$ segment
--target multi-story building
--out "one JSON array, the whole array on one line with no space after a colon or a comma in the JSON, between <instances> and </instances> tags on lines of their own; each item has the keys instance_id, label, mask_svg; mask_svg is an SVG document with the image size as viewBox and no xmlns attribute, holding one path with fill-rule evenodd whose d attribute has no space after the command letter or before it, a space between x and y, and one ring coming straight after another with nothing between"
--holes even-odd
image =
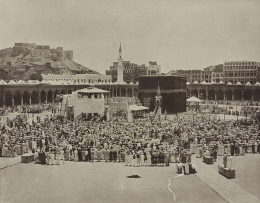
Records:
<instances>
[{"instance_id":1,"label":"multi-story building","mask_svg":"<svg viewBox=\"0 0 260 203\"><path fill-rule=\"evenodd\" d=\"M260 66L258 66L257 69L257 77L256 78L257 82L260 82Z\"/></svg>"},{"instance_id":2,"label":"multi-story building","mask_svg":"<svg viewBox=\"0 0 260 203\"><path fill-rule=\"evenodd\" d=\"M182 76L186 77L187 81L191 83L196 82L194 81L200 82L204 81L209 82L211 81L211 72L213 71L209 70L203 70L205 71L201 70L177 70L176 73L177 76Z\"/></svg>"},{"instance_id":3,"label":"multi-story building","mask_svg":"<svg viewBox=\"0 0 260 203\"><path fill-rule=\"evenodd\" d=\"M150 61L148 66L144 65L146 64L138 65L129 61L124 61L122 62L123 66L123 81L129 84L130 82L134 83L134 84L138 82L138 77L141 75L160 75L161 73L161 66L156 64L158 63ZM110 66L110 70L106 70L106 75L111 75L112 82L117 82L118 70L117 71L118 66L118 62L113 62L113 66Z\"/></svg>"},{"instance_id":4,"label":"multi-story building","mask_svg":"<svg viewBox=\"0 0 260 203\"><path fill-rule=\"evenodd\" d=\"M173 73L180 76L184 76L186 77L188 82L190 83L194 83L195 81L199 83L204 81L208 83L212 82L217 83L222 82L226 84L230 82L233 84L240 82L241 84L245 84L249 81L252 85L253 84L260 80L260 63L258 62L246 61L233 61L229 62L225 62L224 64L220 64L215 66L210 66L206 68L203 69L205 70L177 70L176 73L171 71L167 74L173 74Z\"/></svg>"},{"instance_id":5,"label":"multi-story building","mask_svg":"<svg viewBox=\"0 0 260 203\"><path fill-rule=\"evenodd\" d=\"M233 84L237 84L235 83L240 82L241 84L245 84L248 82L252 83L250 84L255 84L257 80L257 75L258 67L260 67L260 65L258 62L248 61L232 61L228 62L225 62L223 66L223 75L224 83L228 83L230 82Z\"/></svg>"},{"instance_id":6,"label":"multi-story building","mask_svg":"<svg viewBox=\"0 0 260 203\"><path fill-rule=\"evenodd\" d=\"M156 62L149 61L149 65L147 67L147 75L161 75L161 66L156 64L158 63Z\"/></svg>"}]
</instances>

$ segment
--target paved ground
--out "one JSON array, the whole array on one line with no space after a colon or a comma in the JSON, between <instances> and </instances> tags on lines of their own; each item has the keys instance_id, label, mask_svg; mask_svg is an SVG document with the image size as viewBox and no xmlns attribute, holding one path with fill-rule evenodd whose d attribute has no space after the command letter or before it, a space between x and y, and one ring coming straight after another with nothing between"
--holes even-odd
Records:
<instances>
[{"instance_id":1,"label":"paved ground","mask_svg":"<svg viewBox=\"0 0 260 203\"><path fill-rule=\"evenodd\" d=\"M198 165L199 169L197 170L199 171L196 175L211 188L215 191L224 199L228 202L233 203L260 203L260 200L256 197L248 192L237 184L231 180L226 178L218 173L217 170L213 169L211 165L207 165L200 160L202 159L196 159L195 158L194 163ZM243 175L247 176L250 174L244 174ZM242 180L238 180L239 183ZM214 164L216 165L215 168L218 164Z\"/></svg>"},{"instance_id":2,"label":"paved ground","mask_svg":"<svg viewBox=\"0 0 260 203\"><path fill-rule=\"evenodd\" d=\"M57 166L49 166L30 163L31 164L19 164L0 170L0 202L38 202L36 203L45 202L113 202L115 203L120 202L143 202L152 202L156 203L161 202L173 202L173 198L171 194L167 189L168 179L177 175L175 165L168 167L126 167L120 163L97 163L67 162L63 165ZM226 202L195 175L190 175L181 177L177 179L173 179L171 187L175 194L178 202L182 203L189 202L197 202L206 203L210 202L217 203L222 203ZM142 178L133 179L125 178L130 175L138 175Z\"/></svg>"},{"instance_id":3,"label":"paved ground","mask_svg":"<svg viewBox=\"0 0 260 203\"><path fill-rule=\"evenodd\" d=\"M244 156L235 156L231 159L233 159L233 166L236 170L236 178L234 179L230 179L231 181L235 183L248 192L255 196L260 200L260 181L259 183L260 177L260 169L259 171L260 165L260 154L247 154ZM223 157L219 156L217 160L218 161L209 167L213 168L215 171L219 171L217 166L218 164L222 165L223 161Z\"/></svg>"},{"instance_id":4,"label":"paved ground","mask_svg":"<svg viewBox=\"0 0 260 203\"><path fill-rule=\"evenodd\" d=\"M19 156L14 158L6 157L0 157L0 170L5 168L8 167L12 166L21 162L21 157Z\"/></svg>"}]
</instances>

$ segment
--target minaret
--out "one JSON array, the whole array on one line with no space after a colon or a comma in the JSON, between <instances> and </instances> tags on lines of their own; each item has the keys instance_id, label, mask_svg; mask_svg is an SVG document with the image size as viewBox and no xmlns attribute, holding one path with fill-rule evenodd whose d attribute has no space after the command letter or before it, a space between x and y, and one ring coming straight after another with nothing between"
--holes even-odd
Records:
<instances>
[{"instance_id":1,"label":"minaret","mask_svg":"<svg viewBox=\"0 0 260 203\"><path fill-rule=\"evenodd\" d=\"M123 79L123 62L122 53L121 44L120 42L119 53L118 63L117 72L117 83L122 84L124 82Z\"/></svg>"}]
</instances>

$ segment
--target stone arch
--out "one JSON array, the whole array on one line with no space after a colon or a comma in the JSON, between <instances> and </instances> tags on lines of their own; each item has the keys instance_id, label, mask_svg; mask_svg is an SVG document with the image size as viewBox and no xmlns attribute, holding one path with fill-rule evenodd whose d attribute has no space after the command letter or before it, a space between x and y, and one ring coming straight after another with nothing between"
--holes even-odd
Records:
<instances>
[{"instance_id":1,"label":"stone arch","mask_svg":"<svg viewBox=\"0 0 260 203\"><path fill-rule=\"evenodd\" d=\"M254 101L260 101L260 89L256 89L253 93L253 97Z\"/></svg>"},{"instance_id":2,"label":"stone arch","mask_svg":"<svg viewBox=\"0 0 260 203\"><path fill-rule=\"evenodd\" d=\"M217 92L217 100L224 100L224 93L222 89L218 89L220 90L217 90L216 94Z\"/></svg>"},{"instance_id":3,"label":"stone arch","mask_svg":"<svg viewBox=\"0 0 260 203\"><path fill-rule=\"evenodd\" d=\"M62 95L66 94L66 92L67 91L63 90L61 92Z\"/></svg>"},{"instance_id":4,"label":"stone arch","mask_svg":"<svg viewBox=\"0 0 260 203\"><path fill-rule=\"evenodd\" d=\"M134 90L134 95L132 96L137 97L138 91L136 87Z\"/></svg>"},{"instance_id":5,"label":"stone arch","mask_svg":"<svg viewBox=\"0 0 260 203\"><path fill-rule=\"evenodd\" d=\"M199 92L199 99L206 100L206 90L204 89L200 89Z\"/></svg>"},{"instance_id":6,"label":"stone arch","mask_svg":"<svg viewBox=\"0 0 260 203\"><path fill-rule=\"evenodd\" d=\"M54 98L56 98L58 94L60 94L59 90L55 90L54 93Z\"/></svg>"},{"instance_id":7,"label":"stone arch","mask_svg":"<svg viewBox=\"0 0 260 203\"><path fill-rule=\"evenodd\" d=\"M241 100L242 98L242 94L241 90L237 89L235 89L234 92L234 100Z\"/></svg>"},{"instance_id":8,"label":"stone arch","mask_svg":"<svg viewBox=\"0 0 260 203\"><path fill-rule=\"evenodd\" d=\"M119 88L116 89L117 94L118 98L120 96L120 92Z\"/></svg>"},{"instance_id":9,"label":"stone arch","mask_svg":"<svg viewBox=\"0 0 260 203\"><path fill-rule=\"evenodd\" d=\"M31 96L31 104L37 104L38 103L38 99L37 96L38 98L38 93L34 90L33 89Z\"/></svg>"},{"instance_id":10,"label":"stone arch","mask_svg":"<svg viewBox=\"0 0 260 203\"><path fill-rule=\"evenodd\" d=\"M5 105L8 106L12 106L12 92L8 90L8 91L5 92Z\"/></svg>"},{"instance_id":11,"label":"stone arch","mask_svg":"<svg viewBox=\"0 0 260 203\"><path fill-rule=\"evenodd\" d=\"M232 90L230 89L229 88L226 92L226 100L232 100Z\"/></svg>"},{"instance_id":12,"label":"stone arch","mask_svg":"<svg viewBox=\"0 0 260 203\"><path fill-rule=\"evenodd\" d=\"M127 95L128 97L132 97L132 89L130 88L128 88Z\"/></svg>"},{"instance_id":13,"label":"stone arch","mask_svg":"<svg viewBox=\"0 0 260 203\"><path fill-rule=\"evenodd\" d=\"M72 90L70 88L68 91L68 94L72 94Z\"/></svg>"},{"instance_id":14,"label":"stone arch","mask_svg":"<svg viewBox=\"0 0 260 203\"><path fill-rule=\"evenodd\" d=\"M186 94L186 98L190 98L191 96L191 91L188 89L187 88Z\"/></svg>"},{"instance_id":15,"label":"stone arch","mask_svg":"<svg viewBox=\"0 0 260 203\"><path fill-rule=\"evenodd\" d=\"M14 104L15 106L20 105L21 105L21 94L17 89L14 94Z\"/></svg>"},{"instance_id":16,"label":"stone arch","mask_svg":"<svg viewBox=\"0 0 260 203\"><path fill-rule=\"evenodd\" d=\"M126 97L127 95L126 96L126 92L125 88L122 88L121 91L121 95L122 97Z\"/></svg>"},{"instance_id":17,"label":"stone arch","mask_svg":"<svg viewBox=\"0 0 260 203\"><path fill-rule=\"evenodd\" d=\"M3 94L4 93L0 92L0 107L3 107L3 100L2 97L3 99Z\"/></svg>"},{"instance_id":18,"label":"stone arch","mask_svg":"<svg viewBox=\"0 0 260 203\"><path fill-rule=\"evenodd\" d=\"M251 90L248 89L244 91L244 100L248 100L251 101L252 99L252 94Z\"/></svg>"},{"instance_id":19,"label":"stone arch","mask_svg":"<svg viewBox=\"0 0 260 203\"><path fill-rule=\"evenodd\" d=\"M29 96L30 98L28 91L24 91L23 96L23 101L24 105L29 105Z\"/></svg>"},{"instance_id":20,"label":"stone arch","mask_svg":"<svg viewBox=\"0 0 260 203\"><path fill-rule=\"evenodd\" d=\"M47 103L49 103L53 102L52 93L54 92L51 90L49 90L47 94Z\"/></svg>"},{"instance_id":21,"label":"stone arch","mask_svg":"<svg viewBox=\"0 0 260 203\"><path fill-rule=\"evenodd\" d=\"M47 103L46 98L47 94L45 90L42 90L40 94L41 94L41 103Z\"/></svg>"},{"instance_id":22,"label":"stone arch","mask_svg":"<svg viewBox=\"0 0 260 203\"><path fill-rule=\"evenodd\" d=\"M215 100L215 90L214 89L210 89L208 92L208 100Z\"/></svg>"},{"instance_id":23,"label":"stone arch","mask_svg":"<svg viewBox=\"0 0 260 203\"><path fill-rule=\"evenodd\" d=\"M198 96L198 90L197 89L193 89L191 92L191 96L199 97Z\"/></svg>"}]
</instances>

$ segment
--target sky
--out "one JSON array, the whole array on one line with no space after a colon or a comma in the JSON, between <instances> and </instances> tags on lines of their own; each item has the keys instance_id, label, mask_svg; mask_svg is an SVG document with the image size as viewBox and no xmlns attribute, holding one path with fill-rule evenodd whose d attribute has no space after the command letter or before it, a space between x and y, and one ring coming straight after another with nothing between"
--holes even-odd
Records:
<instances>
[{"instance_id":1,"label":"sky","mask_svg":"<svg viewBox=\"0 0 260 203\"><path fill-rule=\"evenodd\" d=\"M74 50L74 61L104 74L117 59L120 42L122 45L123 59L140 65L155 61L160 65L163 73L180 69L202 69L212 65L222 64L226 61L238 61L243 60L260 62L260 0L250 1L221 0L217 1L195 0L188 1L182 0L152 0L146 1L136 0L30 0L0 0L0 49L11 47L17 42L25 42L41 45L49 45L53 48L62 47L66 50Z\"/></svg>"}]
</instances>

